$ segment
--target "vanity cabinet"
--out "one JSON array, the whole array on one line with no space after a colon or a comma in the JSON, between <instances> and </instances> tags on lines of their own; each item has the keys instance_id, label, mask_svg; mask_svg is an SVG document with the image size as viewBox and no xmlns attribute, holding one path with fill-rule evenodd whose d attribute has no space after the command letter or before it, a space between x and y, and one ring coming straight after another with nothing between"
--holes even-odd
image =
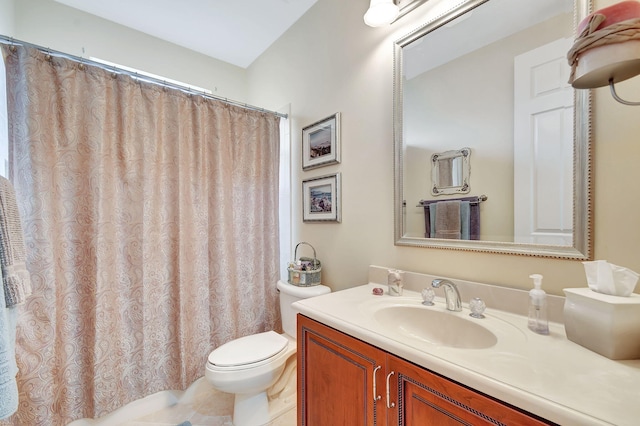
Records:
<instances>
[{"instance_id":1,"label":"vanity cabinet","mask_svg":"<svg viewBox=\"0 0 640 426\"><path fill-rule=\"evenodd\" d=\"M380 393L385 387L380 385L384 377L385 353L377 348L325 326L302 315L298 315L298 349L297 353L298 369L298 425L383 425L386 413L382 407ZM374 388L377 395L374 402Z\"/></svg>"},{"instance_id":2,"label":"vanity cabinet","mask_svg":"<svg viewBox=\"0 0 640 426\"><path fill-rule=\"evenodd\" d=\"M391 426L414 425L545 425L552 424L454 382L355 338L298 314L298 426L333 425L387 425Z\"/></svg>"}]
</instances>

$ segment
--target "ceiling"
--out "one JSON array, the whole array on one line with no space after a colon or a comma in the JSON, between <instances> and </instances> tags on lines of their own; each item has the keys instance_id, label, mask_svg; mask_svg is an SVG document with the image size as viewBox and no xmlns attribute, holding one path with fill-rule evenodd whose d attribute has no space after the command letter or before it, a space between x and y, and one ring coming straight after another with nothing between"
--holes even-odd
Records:
<instances>
[{"instance_id":1,"label":"ceiling","mask_svg":"<svg viewBox=\"0 0 640 426\"><path fill-rule=\"evenodd\" d=\"M107 0L55 0L55 1L175 44L201 53L243 68L247 67L259 56L312 6L318 0Z\"/></svg>"}]
</instances>

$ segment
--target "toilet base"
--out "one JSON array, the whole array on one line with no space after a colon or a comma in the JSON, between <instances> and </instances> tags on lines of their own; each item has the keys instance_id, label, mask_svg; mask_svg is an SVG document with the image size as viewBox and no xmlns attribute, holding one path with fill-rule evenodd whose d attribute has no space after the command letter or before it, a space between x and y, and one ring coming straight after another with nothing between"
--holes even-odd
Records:
<instances>
[{"instance_id":1,"label":"toilet base","mask_svg":"<svg viewBox=\"0 0 640 426\"><path fill-rule=\"evenodd\" d=\"M265 391L254 394L235 394L233 421L234 426L261 426L266 424L270 421L268 400L266 391Z\"/></svg>"},{"instance_id":2,"label":"toilet base","mask_svg":"<svg viewBox=\"0 0 640 426\"><path fill-rule=\"evenodd\" d=\"M245 394L235 394L233 422L235 426L260 426L265 425L289 411L295 409L297 401L297 392L296 385L297 381L296 368L296 357L292 356L287 362L285 369L276 383L264 392L249 395Z\"/></svg>"}]
</instances>

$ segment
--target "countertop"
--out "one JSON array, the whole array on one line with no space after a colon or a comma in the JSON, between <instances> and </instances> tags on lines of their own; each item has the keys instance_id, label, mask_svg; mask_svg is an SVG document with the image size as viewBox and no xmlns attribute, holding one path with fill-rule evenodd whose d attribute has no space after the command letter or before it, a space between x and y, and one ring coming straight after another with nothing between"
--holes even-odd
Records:
<instances>
[{"instance_id":1,"label":"countertop","mask_svg":"<svg viewBox=\"0 0 640 426\"><path fill-rule=\"evenodd\" d=\"M420 304L422 299L419 293L405 290L402 297L393 297L386 294L386 286L371 283L297 302L292 305L297 312L437 373L527 411L562 425L640 425L640 360L613 361L568 340L562 324L549 322L550 334L545 336L534 333L527 328L527 317L489 308L485 312L486 319L479 320L490 329L495 325L504 328L505 333L498 332L498 344L486 349L460 349L429 344L391 333L371 318L369 307L387 298L384 302ZM444 300L437 296L433 309L445 311ZM385 287L385 294L379 297L372 294L373 287ZM463 312L452 315L469 315L468 305L464 304Z\"/></svg>"}]
</instances>

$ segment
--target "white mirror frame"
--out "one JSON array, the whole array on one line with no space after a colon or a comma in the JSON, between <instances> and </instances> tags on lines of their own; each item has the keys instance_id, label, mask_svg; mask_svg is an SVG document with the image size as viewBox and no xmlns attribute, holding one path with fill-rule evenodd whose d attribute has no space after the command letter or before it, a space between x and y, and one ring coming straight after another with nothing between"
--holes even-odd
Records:
<instances>
[{"instance_id":1,"label":"white mirror frame","mask_svg":"<svg viewBox=\"0 0 640 426\"><path fill-rule=\"evenodd\" d=\"M431 187L431 194L435 196L462 193L466 194L470 192L470 164L471 148L464 148L459 150L454 150L432 154L431 159L431 166L432 170L431 177L432 182ZM448 161L450 165L446 170L450 176L447 182L441 182L440 179L443 174L442 168L443 161ZM454 179L454 168L451 167L454 160L458 160L457 162L459 166L457 173L459 179Z\"/></svg>"},{"instance_id":2,"label":"white mirror frame","mask_svg":"<svg viewBox=\"0 0 640 426\"><path fill-rule=\"evenodd\" d=\"M402 82L403 70L403 48L414 41L463 14L490 0L464 0L456 7L396 41L394 45L394 96L393 107L394 139L394 233L395 245L522 255L577 260L592 260L592 235L593 231L592 216L592 136L591 127L592 105L590 90L574 90L575 115L574 120L574 195L573 246L560 246L476 240L452 240L410 237L405 236L405 203L403 196L403 90ZM574 27L593 10L592 0L574 0Z\"/></svg>"}]
</instances>

